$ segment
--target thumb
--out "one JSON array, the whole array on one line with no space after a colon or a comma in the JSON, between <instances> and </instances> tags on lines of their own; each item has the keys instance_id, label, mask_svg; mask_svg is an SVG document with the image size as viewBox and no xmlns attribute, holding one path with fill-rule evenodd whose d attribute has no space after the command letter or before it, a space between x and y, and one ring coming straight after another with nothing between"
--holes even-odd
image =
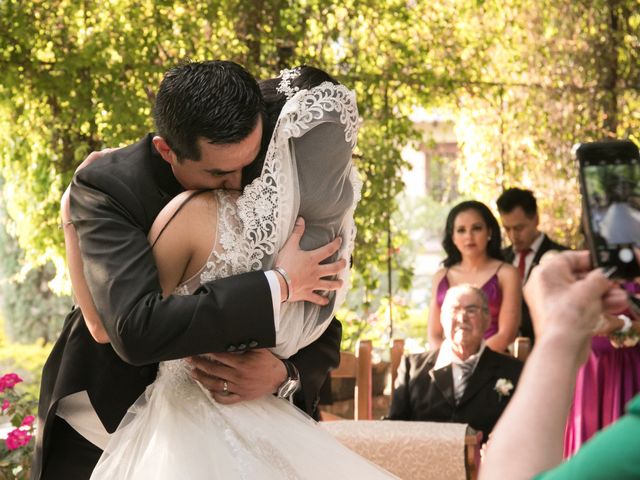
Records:
<instances>
[{"instance_id":1,"label":"thumb","mask_svg":"<svg viewBox=\"0 0 640 480\"><path fill-rule=\"evenodd\" d=\"M298 244L300 240L300 239L304 233L305 227L305 222L303 218L299 216L296 220L291 237L297 236Z\"/></svg>"},{"instance_id":2,"label":"thumb","mask_svg":"<svg viewBox=\"0 0 640 480\"><path fill-rule=\"evenodd\" d=\"M584 279L580 282L579 282L586 298L597 297L601 297L615 284L605 276L602 269L598 268L590 271Z\"/></svg>"}]
</instances>

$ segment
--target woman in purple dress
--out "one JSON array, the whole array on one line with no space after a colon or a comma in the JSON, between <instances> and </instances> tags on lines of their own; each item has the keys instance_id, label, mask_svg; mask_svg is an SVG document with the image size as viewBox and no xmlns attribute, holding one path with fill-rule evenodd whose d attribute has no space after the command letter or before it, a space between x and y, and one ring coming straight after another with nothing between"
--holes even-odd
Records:
<instances>
[{"instance_id":1,"label":"woman in purple dress","mask_svg":"<svg viewBox=\"0 0 640 480\"><path fill-rule=\"evenodd\" d=\"M581 445L596 433L622 416L626 403L640 391L640 344L633 345L633 335L626 335L627 341L625 346L620 335L608 332L602 335L594 336L592 340L592 348L587 361L578 372L573 402L566 426L564 440L564 457L568 458L578 451ZM624 329L635 333L636 341L640 333L640 318L634 317L631 311L621 313L631 320L631 326ZM640 282L629 282L624 284L624 288L629 292L636 295L640 293ZM623 328L626 322L619 317L618 323L613 322L613 327L617 329Z\"/></svg>"},{"instance_id":2,"label":"woman in purple dress","mask_svg":"<svg viewBox=\"0 0 640 480\"><path fill-rule=\"evenodd\" d=\"M455 285L469 283L482 289L487 296L491 315L491 323L485 334L488 346L495 351L504 352L515 339L520 322L521 308L521 281L517 270L511 265L503 261L501 250L501 237L500 228L496 219L487 206L477 201L465 201L455 206L449 213L446 223L445 235L442 244L446 254L442 268L434 275L428 325L428 335L430 349L438 349L444 339L440 319L440 309L447 290Z\"/></svg>"}]
</instances>

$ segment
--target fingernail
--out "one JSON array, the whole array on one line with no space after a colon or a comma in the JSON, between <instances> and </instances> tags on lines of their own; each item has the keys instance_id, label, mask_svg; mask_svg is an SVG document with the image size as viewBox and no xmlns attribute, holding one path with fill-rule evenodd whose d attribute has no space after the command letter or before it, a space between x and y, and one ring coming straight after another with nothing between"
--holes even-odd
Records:
<instances>
[{"instance_id":1,"label":"fingernail","mask_svg":"<svg viewBox=\"0 0 640 480\"><path fill-rule=\"evenodd\" d=\"M298 217L296 220L295 224L298 225L303 225L304 223L304 219L302 217Z\"/></svg>"},{"instance_id":2,"label":"fingernail","mask_svg":"<svg viewBox=\"0 0 640 480\"><path fill-rule=\"evenodd\" d=\"M613 266L605 270L603 270L603 275L607 278L609 278L616 272L617 268L616 266Z\"/></svg>"}]
</instances>

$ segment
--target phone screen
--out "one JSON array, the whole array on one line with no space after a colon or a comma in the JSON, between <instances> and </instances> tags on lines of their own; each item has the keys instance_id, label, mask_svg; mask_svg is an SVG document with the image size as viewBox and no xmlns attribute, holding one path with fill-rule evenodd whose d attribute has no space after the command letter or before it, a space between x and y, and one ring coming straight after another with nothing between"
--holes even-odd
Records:
<instances>
[{"instance_id":1,"label":"phone screen","mask_svg":"<svg viewBox=\"0 0 640 480\"><path fill-rule=\"evenodd\" d=\"M589 217L593 244L599 265L617 265L636 264L633 249L640 246L640 162L636 159L628 159L616 161L611 159L600 161L593 159L583 163L582 170L586 199L587 213Z\"/></svg>"}]
</instances>

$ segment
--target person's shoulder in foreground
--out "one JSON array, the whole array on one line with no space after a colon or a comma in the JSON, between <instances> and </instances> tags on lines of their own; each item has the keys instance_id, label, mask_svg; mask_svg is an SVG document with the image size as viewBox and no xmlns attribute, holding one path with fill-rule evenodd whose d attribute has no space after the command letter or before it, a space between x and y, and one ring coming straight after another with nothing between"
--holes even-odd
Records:
<instances>
[{"instance_id":1,"label":"person's shoulder in foreground","mask_svg":"<svg viewBox=\"0 0 640 480\"><path fill-rule=\"evenodd\" d=\"M640 394L634 397L627 405L627 413L620 420L598 433L578 451L576 455L557 467L537 475L534 480L585 479L610 479L623 480L640 478Z\"/></svg>"}]
</instances>

